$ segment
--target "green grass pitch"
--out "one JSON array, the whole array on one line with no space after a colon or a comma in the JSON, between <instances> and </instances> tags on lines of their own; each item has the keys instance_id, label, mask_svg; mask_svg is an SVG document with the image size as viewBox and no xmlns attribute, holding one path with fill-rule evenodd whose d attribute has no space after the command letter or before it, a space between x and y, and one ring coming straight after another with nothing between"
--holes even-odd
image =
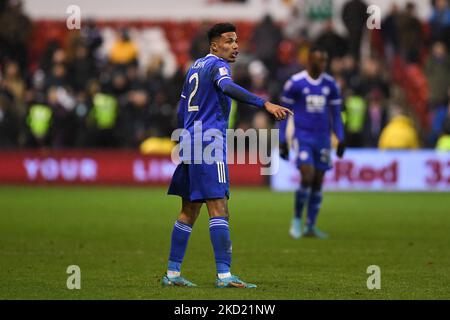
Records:
<instances>
[{"instance_id":1,"label":"green grass pitch","mask_svg":"<svg viewBox=\"0 0 450 320\"><path fill-rule=\"evenodd\" d=\"M198 284L199 288L162 288L158 282L165 271L170 242L170 233L180 207L179 198L166 196L164 189L139 188L55 187L16 187L2 186L0 192L0 299L315 299L450 299L450 195L443 193L325 193L318 225L332 237L327 240L306 239L294 240L289 237L288 231L293 205L293 195L289 193L275 193L267 189L246 189L232 188L230 203L230 222L233 245L233 272L245 280L259 284L256 290L214 289L215 267L209 236L207 212L204 207L191 236L182 271L185 276ZM81 269L81 290L68 290L66 286L67 275L66 270L69 265L78 265ZM369 265L378 265L381 269L381 290L368 290L366 284L368 276L366 272Z\"/></svg>"}]
</instances>

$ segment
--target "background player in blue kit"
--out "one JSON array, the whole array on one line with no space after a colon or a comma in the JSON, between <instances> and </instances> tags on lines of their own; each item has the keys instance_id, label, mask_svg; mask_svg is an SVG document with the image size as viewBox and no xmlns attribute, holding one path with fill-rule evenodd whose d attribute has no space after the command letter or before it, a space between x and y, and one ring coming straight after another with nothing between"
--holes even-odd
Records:
<instances>
[{"instance_id":1,"label":"background player in blue kit","mask_svg":"<svg viewBox=\"0 0 450 320\"><path fill-rule=\"evenodd\" d=\"M174 173L168 194L182 196L182 208L172 232L171 245L167 272L162 279L162 284L166 286L196 286L181 276L181 266L192 228L200 212L202 203L206 203L210 218L209 222L210 236L215 256L217 272L216 287L253 288L257 286L245 282L230 273L231 259L231 243L228 222L228 208L227 204L229 193L228 171L226 161L226 132L230 110L231 98L265 109L278 120L284 120L288 114L293 114L289 109L273 104L256 96L234 83L231 78L231 72L229 64L235 62L238 52L238 44L235 26L226 22L212 26L208 33L210 45L210 54L196 61L190 68L186 76L178 112L179 127L185 129L185 134L181 135L183 141L189 137L194 137L194 132L201 129L202 133L210 129L220 130L222 134L219 151L221 160L212 162L207 159L198 159L194 151L189 155L182 153L181 158L182 162L178 165ZM204 150L210 142L193 141L192 144L200 143Z\"/></svg>"},{"instance_id":2,"label":"background player in blue kit","mask_svg":"<svg viewBox=\"0 0 450 320\"><path fill-rule=\"evenodd\" d=\"M303 235L321 238L327 238L326 234L320 231L315 225L322 201L322 185L325 172L331 168L330 152L331 148L331 130L333 130L338 140L337 155L341 159L345 150L343 125L341 115L341 109L342 99L337 84L331 76L324 72L327 64L327 53L318 47L314 47L310 49L307 69L294 75L286 82L281 99L284 106L295 111L294 122L294 132L293 145L298 150L297 157L297 164L301 173L301 184L295 195L295 214L291 224L290 233L293 238L300 238L302 234L302 211L307 202L307 216L305 228ZM287 120L280 123L280 156L287 160L289 156L289 150L286 138Z\"/></svg>"}]
</instances>

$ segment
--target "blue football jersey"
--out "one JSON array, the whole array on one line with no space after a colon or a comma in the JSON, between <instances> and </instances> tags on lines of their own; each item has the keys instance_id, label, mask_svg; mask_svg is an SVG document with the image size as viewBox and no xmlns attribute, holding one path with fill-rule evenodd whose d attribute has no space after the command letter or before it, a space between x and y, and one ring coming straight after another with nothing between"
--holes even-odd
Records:
<instances>
[{"instance_id":1,"label":"blue football jersey","mask_svg":"<svg viewBox=\"0 0 450 320\"><path fill-rule=\"evenodd\" d=\"M228 124L231 105L231 99L222 92L218 86L221 81L227 78L231 78L231 70L227 61L212 54L208 55L195 61L188 71L184 83L179 106L178 115L179 127L187 129L193 139L195 131L199 132L199 125L201 122L201 131L203 135L208 129L217 129L222 133L224 156L226 159L226 131ZM207 142L202 142L203 148L210 144ZM192 151L191 159L192 161L194 156ZM183 160L187 160L185 156Z\"/></svg>"},{"instance_id":2,"label":"blue football jersey","mask_svg":"<svg viewBox=\"0 0 450 320\"><path fill-rule=\"evenodd\" d=\"M340 141L344 138L342 120L340 115L342 100L339 89L334 79L326 73L322 73L318 79L312 79L306 70L292 76L285 84L281 99L282 105L294 111L294 118L295 136L301 140L317 141L319 139L328 141L330 140L332 128ZM282 141L285 140L285 123L281 128L280 136Z\"/></svg>"}]
</instances>

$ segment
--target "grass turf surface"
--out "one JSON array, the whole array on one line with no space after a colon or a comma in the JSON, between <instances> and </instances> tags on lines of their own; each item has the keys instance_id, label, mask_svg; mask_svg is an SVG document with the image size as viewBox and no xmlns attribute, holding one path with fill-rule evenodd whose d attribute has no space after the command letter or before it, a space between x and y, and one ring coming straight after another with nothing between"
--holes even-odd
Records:
<instances>
[{"instance_id":1,"label":"grass turf surface","mask_svg":"<svg viewBox=\"0 0 450 320\"><path fill-rule=\"evenodd\" d=\"M165 196L165 189L70 187L0 187L0 299L146 299L450 299L450 224L449 195L444 193L325 193L318 225L332 236L327 240L306 239L294 240L289 237L288 231L293 205L293 195L289 193L274 193L267 189L243 189L233 188L229 204L231 217L230 222L233 245L233 272L245 280L258 284L257 290L214 289L215 271L214 259L209 237L207 212L205 206L192 232L183 266L183 275L198 284L198 288L162 288L159 282L165 270L170 243L170 234L180 206L179 198ZM66 289L67 267L74 264L81 267L81 290ZM381 290L367 290L366 283L368 276L366 270L369 265L378 265L381 269Z\"/></svg>"}]
</instances>

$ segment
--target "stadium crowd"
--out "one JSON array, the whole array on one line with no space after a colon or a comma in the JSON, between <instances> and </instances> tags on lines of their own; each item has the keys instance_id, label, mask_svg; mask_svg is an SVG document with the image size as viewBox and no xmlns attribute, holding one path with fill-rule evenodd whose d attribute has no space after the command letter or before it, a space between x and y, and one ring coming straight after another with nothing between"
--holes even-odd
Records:
<instances>
[{"instance_id":1,"label":"stadium crowd","mask_svg":"<svg viewBox=\"0 0 450 320\"><path fill-rule=\"evenodd\" d=\"M401 7L394 4L381 23L381 30L367 30L367 4L360 0L349 0L342 9L341 18L346 29L346 35L339 34L332 25L333 11L310 14L301 6L293 6L290 18L283 24L275 23L268 15L255 25L248 40L240 42L240 56L233 68L233 77L236 82L259 96L277 101L285 82L291 75L304 69L307 59L308 48L315 43L326 49L330 56L328 70L338 81L344 98L343 112L346 128L346 142L349 147L390 148L404 149L422 147L450 150L450 5L448 0L432 0L432 14L426 22L417 18L415 5L411 2ZM188 61L176 61L172 72L168 72L165 57L156 55L142 67L139 51L141 47L126 26L116 30L114 43L105 50L104 31L93 21L87 21L79 32L74 32L66 46L56 41L49 42L37 68L31 69L27 57L33 23L23 12L20 1L2 0L0 4L0 132L0 147L137 147L149 137L169 137L176 126L176 111L185 71L192 61L208 53L209 46L205 32L208 22L202 23L192 38ZM230 126L237 128L268 128L275 125L264 111L245 107L237 103L232 114ZM423 76L425 80L420 86L425 96L425 109L414 108L414 89L405 85L405 75L395 76L401 66L407 70L416 70L418 79Z\"/></svg>"}]
</instances>

